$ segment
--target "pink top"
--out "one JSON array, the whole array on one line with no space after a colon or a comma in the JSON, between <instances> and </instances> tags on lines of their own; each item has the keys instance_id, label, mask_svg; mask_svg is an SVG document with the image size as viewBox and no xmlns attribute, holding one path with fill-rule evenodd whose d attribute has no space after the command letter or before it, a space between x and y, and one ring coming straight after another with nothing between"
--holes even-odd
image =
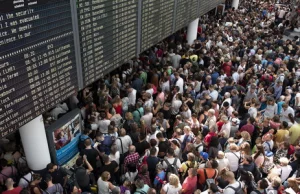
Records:
<instances>
[{"instance_id":1,"label":"pink top","mask_svg":"<svg viewBox=\"0 0 300 194\"><path fill-rule=\"evenodd\" d=\"M186 194L193 194L197 188L197 176L193 176L195 177L187 177L184 181L182 185L183 193Z\"/></svg>"},{"instance_id":2,"label":"pink top","mask_svg":"<svg viewBox=\"0 0 300 194\"><path fill-rule=\"evenodd\" d=\"M4 183L8 177L11 177L11 175L16 175L17 173L17 169L15 167L11 166L7 166L6 168L5 166L1 172L0 177L0 183Z\"/></svg>"}]
</instances>

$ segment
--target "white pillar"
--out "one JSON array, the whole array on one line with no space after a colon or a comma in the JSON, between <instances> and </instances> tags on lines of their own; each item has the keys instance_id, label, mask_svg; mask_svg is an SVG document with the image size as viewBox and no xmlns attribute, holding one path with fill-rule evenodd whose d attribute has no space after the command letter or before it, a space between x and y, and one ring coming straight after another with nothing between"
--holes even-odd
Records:
<instances>
[{"instance_id":1,"label":"white pillar","mask_svg":"<svg viewBox=\"0 0 300 194\"><path fill-rule=\"evenodd\" d=\"M234 9L237 10L239 5L239 0L232 0L232 7L236 8Z\"/></svg>"},{"instance_id":2,"label":"white pillar","mask_svg":"<svg viewBox=\"0 0 300 194\"><path fill-rule=\"evenodd\" d=\"M41 115L36 118L23 126L19 129L22 142L24 149L24 150L26 157L27 163L30 169L35 170L40 170L45 169L47 164L51 162L51 161L48 144L47 141L45 129L43 121L43 117Z\"/></svg>"},{"instance_id":3,"label":"white pillar","mask_svg":"<svg viewBox=\"0 0 300 194\"><path fill-rule=\"evenodd\" d=\"M187 40L189 45L192 45L193 44L195 39L197 39L198 26L199 22L199 18L195 20L190 23L188 27L187 34Z\"/></svg>"}]
</instances>

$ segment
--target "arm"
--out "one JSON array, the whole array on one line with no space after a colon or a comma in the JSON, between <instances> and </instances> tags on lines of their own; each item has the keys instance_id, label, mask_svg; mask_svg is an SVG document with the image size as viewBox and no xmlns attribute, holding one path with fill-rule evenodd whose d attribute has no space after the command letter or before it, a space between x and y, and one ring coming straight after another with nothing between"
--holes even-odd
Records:
<instances>
[{"instance_id":1,"label":"arm","mask_svg":"<svg viewBox=\"0 0 300 194\"><path fill-rule=\"evenodd\" d=\"M86 156L83 156L84 161L88 169L87 170L88 174L89 173L93 171L93 168L90 164L86 158Z\"/></svg>"},{"instance_id":2,"label":"arm","mask_svg":"<svg viewBox=\"0 0 300 194\"><path fill-rule=\"evenodd\" d=\"M109 189L112 190L116 187L110 182L109 183Z\"/></svg>"}]
</instances>

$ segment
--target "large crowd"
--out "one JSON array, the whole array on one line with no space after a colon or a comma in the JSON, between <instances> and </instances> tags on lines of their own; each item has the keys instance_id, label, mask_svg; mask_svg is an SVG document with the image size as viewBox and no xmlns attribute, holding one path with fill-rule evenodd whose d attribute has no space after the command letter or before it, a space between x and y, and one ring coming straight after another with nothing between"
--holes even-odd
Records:
<instances>
[{"instance_id":1,"label":"large crowd","mask_svg":"<svg viewBox=\"0 0 300 194\"><path fill-rule=\"evenodd\" d=\"M78 146L80 154L73 169L73 175L69 176L64 168L51 163L46 166L46 174L33 173L26 165L26 158L18 151L9 154L2 148L0 163L1 167L0 180L4 194L23 193L21 194L89 193L108 194L112 193L131 194L181 194L216 194L220 193L229 194L300 194L300 124L296 123L300 115L300 40L297 36L290 39L283 39L286 29L293 29L300 26L300 19L289 3L276 5L272 2L244 1L238 10L230 8L222 15L207 15L200 18L197 40L191 45L187 44L186 29L178 32L145 52L122 67L121 71L115 72L74 96L68 101L69 107L80 107L85 127Z\"/></svg>"}]
</instances>

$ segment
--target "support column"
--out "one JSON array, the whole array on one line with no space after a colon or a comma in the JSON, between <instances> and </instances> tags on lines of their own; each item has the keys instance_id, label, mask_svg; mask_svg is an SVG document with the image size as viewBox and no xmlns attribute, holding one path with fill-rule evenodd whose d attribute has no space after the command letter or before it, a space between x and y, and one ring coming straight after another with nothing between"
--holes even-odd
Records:
<instances>
[{"instance_id":1,"label":"support column","mask_svg":"<svg viewBox=\"0 0 300 194\"><path fill-rule=\"evenodd\" d=\"M199 18L197 18L197 19L191 22L188 27L187 34L187 40L189 45L192 45L193 44L195 39L197 39L198 26L199 22Z\"/></svg>"},{"instance_id":2,"label":"support column","mask_svg":"<svg viewBox=\"0 0 300 194\"><path fill-rule=\"evenodd\" d=\"M232 0L232 7L236 8L234 9L237 10L239 5L239 0Z\"/></svg>"},{"instance_id":3,"label":"support column","mask_svg":"<svg viewBox=\"0 0 300 194\"><path fill-rule=\"evenodd\" d=\"M41 115L36 118L23 126L19 129L21 138L25 153L28 166L33 170L40 170L45 169L47 164L51 162L50 154L46 136L45 127L43 122L43 118Z\"/></svg>"}]
</instances>

